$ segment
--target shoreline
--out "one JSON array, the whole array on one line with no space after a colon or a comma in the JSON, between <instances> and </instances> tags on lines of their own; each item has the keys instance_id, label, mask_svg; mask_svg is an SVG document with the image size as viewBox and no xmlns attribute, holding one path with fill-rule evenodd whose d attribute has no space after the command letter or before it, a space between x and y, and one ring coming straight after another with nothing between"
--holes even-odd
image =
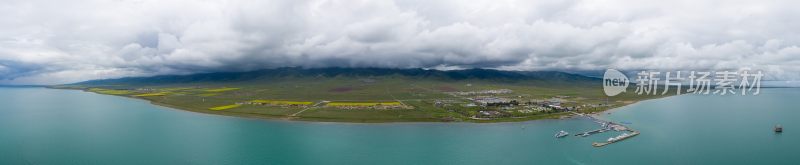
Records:
<instances>
[{"instance_id":1,"label":"shoreline","mask_svg":"<svg viewBox=\"0 0 800 165\"><path fill-rule=\"evenodd\" d=\"M362 123L366 124L389 123L511 123L550 119L557 120L571 119L574 115L568 112L561 112L547 115L530 117L511 118L507 118L484 120L479 120L445 121L439 119L431 118L417 120L397 119L399 120L385 119L353 119L331 118L302 117L278 116L259 114L238 113L219 111L202 111L184 107L163 103L141 98L127 96L104 94L89 91L82 89L62 88L42 87L49 89L76 90L84 92L102 95L114 96L137 100L147 101L149 104L169 109L211 115L215 115L231 117L255 119L260 120L285 121L311 122L328 123ZM624 105L590 113L587 115L592 115L598 117L604 113L612 111L644 101L645 101L670 97L676 95L668 95L670 96L640 100Z\"/></svg>"},{"instance_id":2,"label":"shoreline","mask_svg":"<svg viewBox=\"0 0 800 165\"><path fill-rule=\"evenodd\" d=\"M612 112L618 111L622 108L630 106L637 104L641 102L657 100L662 99L664 99L676 96L680 96L685 94L687 93L683 93L679 95L671 95L663 97L647 99L636 101L633 102L633 103L617 107L601 111L597 113L588 114L594 117L606 120L608 120L609 119L604 116L609 115L611 115L608 113L614 113ZM602 114L605 113L607 114Z\"/></svg>"}]
</instances>

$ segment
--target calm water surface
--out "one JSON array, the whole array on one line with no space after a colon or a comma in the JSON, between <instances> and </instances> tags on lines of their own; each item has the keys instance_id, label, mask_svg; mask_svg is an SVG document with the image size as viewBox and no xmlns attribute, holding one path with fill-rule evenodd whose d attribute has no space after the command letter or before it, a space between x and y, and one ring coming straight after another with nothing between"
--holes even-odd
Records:
<instances>
[{"instance_id":1,"label":"calm water surface","mask_svg":"<svg viewBox=\"0 0 800 165\"><path fill-rule=\"evenodd\" d=\"M368 124L277 121L219 116L195 113L154 106L145 101L78 91L37 88L0 88L0 164L799 164L800 160L795 155L800 152L800 89L762 89L762 94L757 96L709 96L687 95L647 101L618 109L601 117L614 121L629 122L629 126L642 132L640 136L600 148L589 146L594 141L601 141L619 133L609 132L584 138L572 136L561 139L552 138L556 131L565 130L573 134L599 127L596 123L584 119L546 120L512 123L477 124L471 123L402 123ZM771 127L782 123L786 132L774 135Z\"/></svg>"}]
</instances>

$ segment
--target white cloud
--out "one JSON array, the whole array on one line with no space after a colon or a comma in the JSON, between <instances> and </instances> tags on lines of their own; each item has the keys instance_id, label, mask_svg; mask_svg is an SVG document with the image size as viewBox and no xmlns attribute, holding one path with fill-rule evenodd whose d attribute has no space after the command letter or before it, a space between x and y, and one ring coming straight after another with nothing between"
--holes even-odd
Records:
<instances>
[{"instance_id":1,"label":"white cloud","mask_svg":"<svg viewBox=\"0 0 800 165\"><path fill-rule=\"evenodd\" d=\"M141 0L119 1L85 0L71 1L9 0L0 5L0 83L27 83L48 84L65 83L97 78L202 72L247 70L291 66L320 67L396 67L457 68L481 67L517 70L600 70L610 67L621 69L735 69L744 67L763 70L774 80L800 80L800 24L795 20L800 14L793 6L800 6L800 1L633 1L613 0L591 1L493 1L485 0L465 2L453 0L431 1L416 0L404 1L348 1L326 0L294 1L235 1Z\"/></svg>"}]
</instances>

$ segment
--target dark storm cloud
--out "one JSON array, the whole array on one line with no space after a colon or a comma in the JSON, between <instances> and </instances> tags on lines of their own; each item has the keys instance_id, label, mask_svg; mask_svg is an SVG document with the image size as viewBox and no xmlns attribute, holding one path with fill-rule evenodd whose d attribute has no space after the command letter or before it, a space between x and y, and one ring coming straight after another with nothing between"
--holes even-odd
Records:
<instances>
[{"instance_id":1,"label":"dark storm cloud","mask_svg":"<svg viewBox=\"0 0 800 165\"><path fill-rule=\"evenodd\" d=\"M0 80L13 80L19 77L22 77L34 75L40 72L46 71L46 68L42 66L34 64L28 64L5 60L0 60Z\"/></svg>"},{"instance_id":2,"label":"dark storm cloud","mask_svg":"<svg viewBox=\"0 0 800 165\"><path fill-rule=\"evenodd\" d=\"M772 79L792 80L800 78L800 24L793 20L800 15L793 7L800 5L795 1L611 1L451 1L348 1L326 0L292 1L191 1L175 0L157 1L141 0L119 1L11 1L0 3L0 56L7 64L0 63L0 72L6 83L64 83L96 78L223 71L238 71L291 66L311 67L470 68L475 67L514 70L601 70L609 67L626 70L649 69L716 69L749 68L767 71Z\"/></svg>"}]
</instances>

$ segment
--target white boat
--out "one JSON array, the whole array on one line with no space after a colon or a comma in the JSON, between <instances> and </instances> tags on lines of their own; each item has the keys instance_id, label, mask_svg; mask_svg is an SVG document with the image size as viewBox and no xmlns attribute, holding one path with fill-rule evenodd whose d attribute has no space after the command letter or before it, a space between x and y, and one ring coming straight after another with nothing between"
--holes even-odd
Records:
<instances>
[{"instance_id":1,"label":"white boat","mask_svg":"<svg viewBox=\"0 0 800 165\"><path fill-rule=\"evenodd\" d=\"M560 131L556 134L555 135L556 138L561 138L566 136L570 134L569 133L565 131L561 130L563 131Z\"/></svg>"}]
</instances>

